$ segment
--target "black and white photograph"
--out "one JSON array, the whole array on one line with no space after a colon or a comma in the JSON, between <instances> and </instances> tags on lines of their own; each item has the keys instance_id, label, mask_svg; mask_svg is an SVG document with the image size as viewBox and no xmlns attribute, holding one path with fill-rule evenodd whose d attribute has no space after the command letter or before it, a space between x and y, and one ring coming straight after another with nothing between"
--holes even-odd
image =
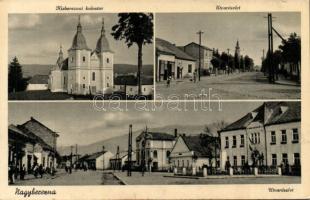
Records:
<instances>
[{"instance_id":1,"label":"black and white photograph","mask_svg":"<svg viewBox=\"0 0 310 200\"><path fill-rule=\"evenodd\" d=\"M153 99L154 94L153 71L153 13L124 13L108 14L10 14L8 18L9 32L8 38L9 42L8 53L9 60L8 89L8 100L92 100L96 95L96 99Z\"/></svg>"},{"instance_id":2,"label":"black and white photograph","mask_svg":"<svg viewBox=\"0 0 310 200\"><path fill-rule=\"evenodd\" d=\"M156 13L156 97L163 99L169 99L176 96L180 99L198 98L199 95L207 91L211 97L215 93L222 99L301 99L301 36L301 17L299 12L284 12L264 13L256 12L222 13Z\"/></svg>"},{"instance_id":3,"label":"black and white photograph","mask_svg":"<svg viewBox=\"0 0 310 200\"><path fill-rule=\"evenodd\" d=\"M130 103L117 108L126 110L115 111L115 107L104 108L89 102L81 103L44 103L24 103L9 103L9 121L8 132L9 140L8 153L9 165L8 180L10 185L151 185L244 184L301 184L301 102L225 102L219 103L213 102L206 106L200 103L180 103L177 107L187 109L182 111L177 110L166 102L161 105ZM155 105L157 110L151 111Z\"/></svg>"}]
</instances>

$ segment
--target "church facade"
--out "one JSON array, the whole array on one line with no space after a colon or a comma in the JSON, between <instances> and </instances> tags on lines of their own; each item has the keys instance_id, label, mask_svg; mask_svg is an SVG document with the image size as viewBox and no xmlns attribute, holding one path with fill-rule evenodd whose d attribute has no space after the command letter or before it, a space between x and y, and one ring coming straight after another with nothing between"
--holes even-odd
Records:
<instances>
[{"instance_id":1,"label":"church facade","mask_svg":"<svg viewBox=\"0 0 310 200\"><path fill-rule=\"evenodd\" d=\"M78 95L101 94L113 93L114 84L113 70L114 60L114 53L110 48L109 43L105 35L104 20L102 20L102 29L95 49L91 50L88 46L85 38L82 32L82 28L79 17L76 34L73 39L72 45L68 51L68 57L64 58L61 46L56 64L50 73L49 80L49 85L51 92L64 92L70 94Z\"/></svg>"}]
</instances>

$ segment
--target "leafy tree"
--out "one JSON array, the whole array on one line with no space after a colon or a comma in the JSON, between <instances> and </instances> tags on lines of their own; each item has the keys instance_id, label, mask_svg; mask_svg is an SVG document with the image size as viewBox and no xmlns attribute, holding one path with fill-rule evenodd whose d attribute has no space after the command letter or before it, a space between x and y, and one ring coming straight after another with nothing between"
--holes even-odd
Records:
<instances>
[{"instance_id":1,"label":"leafy tree","mask_svg":"<svg viewBox=\"0 0 310 200\"><path fill-rule=\"evenodd\" d=\"M9 65L8 84L8 91L11 92L22 91L26 89L27 85L27 79L23 78L22 67L19 63L18 59L15 56L12 61Z\"/></svg>"},{"instance_id":2,"label":"leafy tree","mask_svg":"<svg viewBox=\"0 0 310 200\"><path fill-rule=\"evenodd\" d=\"M244 73L245 70L244 59L242 55L240 58L240 70L241 68Z\"/></svg>"},{"instance_id":3,"label":"leafy tree","mask_svg":"<svg viewBox=\"0 0 310 200\"><path fill-rule=\"evenodd\" d=\"M254 64L254 62L252 58L250 58L247 54L244 58L245 69L249 71L253 70Z\"/></svg>"},{"instance_id":4,"label":"leafy tree","mask_svg":"<svg viewBox=\"0 0 310 200\"><path fill-rule=\"evenodd\" d=\"M299 36L298 37L296 33L292 33L289 37L287 41L282 41L282 43L279 47L279 48L282 52L282 57L285 62L293 63L293 64L297 66L297 76L298 80L296 81L299 81L300 74L300 70L298 66L301 60L301 40Z\"/></svg>"},{"instance_id":5,"label":"leafy tree","mask_svg":"<svg viewBox=\"0 0 310 200\"><path fill-rule=\"evenodd\" d=\"M133 44L136 44L138 48L138 70L137 74L138 84L138 94L141 95L141 79L142 57L142 49L143 45L152 43L153 39L153 14L135 13L118 13L119 20L117 24L112 27L112 31L111 35L117 40L124 40L129 49Z\"/></svg>"}]
</instances>

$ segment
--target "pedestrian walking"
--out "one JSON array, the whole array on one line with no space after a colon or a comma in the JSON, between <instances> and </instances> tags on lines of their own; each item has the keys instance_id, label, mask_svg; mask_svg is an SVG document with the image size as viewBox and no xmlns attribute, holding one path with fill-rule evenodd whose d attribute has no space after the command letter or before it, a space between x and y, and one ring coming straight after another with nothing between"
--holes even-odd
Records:
<instances>
[{"instance_id":1,"label":"pedestrian walking","mask_svg":"<svg viewBox=\"0 0 310 200\"><path fill-rule=\"evenodd\" d=\"M38 173L39 173L41 178L43 178L44 171L43 166L41 163L38 169Z\"/></svg>"},{"instance_id":2,"label":"pedestrian walking","mask_svg":"<svg viewBox=\"0 0 310 200\"><path fill-rule=\"evenodd\" d=\"M23 164L21 169L20 172L20 180L24 180L25 175L26 171L25 165Z\"/></svg>"},{"instance_id":3,"label":"pedestrian walking","mask_svg":"<svg viewBox=\"0 0 310 200\"><path fill-rule=\"evenodd\" d=\"M8 183L13 184L15 183L15 171L14 166L11 162L9 165L8 173L9 171L8 175L9 173L9 180L10 182Z\"/></svg>"},{"instance_id":4,"label":"pedestrian walking","mask_svg":"<svg viewBox=\"0 0 310 200\"><path fill-rule=\"evenodd\" d=\"M39 164L35 163L33 169L33 173L35 177L36 179L38 175L38 165Z\"/></svg>"},{"instance_id":5,"label":"pedestrian walking","mask_svg":"<svg viewBox=\"0 0 310 200\"><path fill-rule=\"evenodd\" d=\"M167 88L170 87L171 76L168 76L167 81Z\"/></svg>"}]
</instances>

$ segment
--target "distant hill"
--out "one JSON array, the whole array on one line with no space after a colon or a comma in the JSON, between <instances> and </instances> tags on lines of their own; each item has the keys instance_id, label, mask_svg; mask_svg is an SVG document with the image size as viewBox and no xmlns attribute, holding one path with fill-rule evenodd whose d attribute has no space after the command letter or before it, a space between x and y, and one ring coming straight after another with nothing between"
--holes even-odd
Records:
<instances>
[{"instance_id":1,"label":"distant hill","mask_svg":"<svg viewBox=\"0 0 310 200\"><path fill-rule=\"evenodd\" d=\"M120 146L120 150L127 150L128 140L128 136L129 135L125 134L120 136L115 137L105 140L99 141L95 143L88 145L78 146L78 153L83 155L93 153L101 150L103 145L104 147L105 145L105 149L111 151L114 155L115 153L118 145ZM155 128L150 128L149 131L155 131L168 133L174 135L174 129L176 128L178 129L178 133L181 134L186 133L186 135L199 134L203 132L205 125L194 125L190 126L186 125L170 125L168 126L161 127ZM57 148L58 152L62 155L65 155L70 154L70 146L62 146ZM138 130L138 131L133 132L133 149L136 149L136 144L135 140L138 135L142 132L142 130ZM214 126L214 124L209 124L210 127Z\"/></svg>"},{"instance_id":2,"label":"distant hill","mask_svg":"<svg viewBox=\"0 0 310 200\"><path fill-rule=\"evenodd\" d=\"M50 65L32 64L22 64L22 69L24 78L25 77L31 77L35 75L47 75L49 74L51 69L54 65ZM137 71L137 67L136 65L124 64L114 64L114 73L121 74L136 73ZM153 65L143 65L142 69L142 73L146 76L153 76Z\"/></svg>"}]
</instances>

